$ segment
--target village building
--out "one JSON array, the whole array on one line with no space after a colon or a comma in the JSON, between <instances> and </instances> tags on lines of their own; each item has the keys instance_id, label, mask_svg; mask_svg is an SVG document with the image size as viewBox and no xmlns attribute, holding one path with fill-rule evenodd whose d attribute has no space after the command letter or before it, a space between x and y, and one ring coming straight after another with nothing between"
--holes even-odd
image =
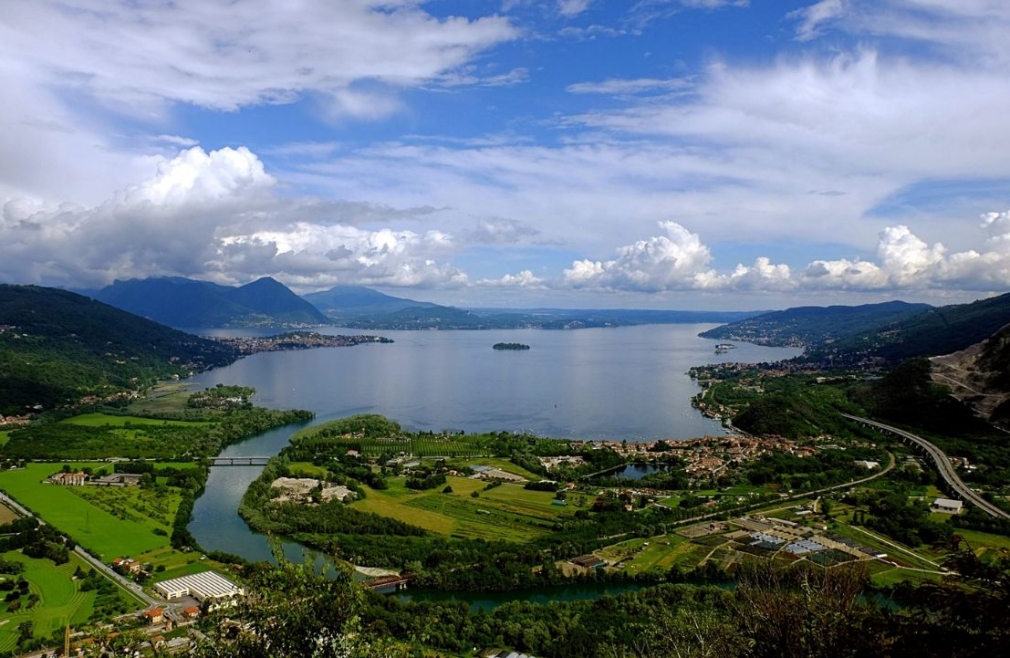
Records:
<instances>
[{"instance_id":1,"label":"village building","mask_svg":"<svg viewBox=\"0 0 1010 658\"><path fill-rule=\"evenodd\" d=\"M963 503L962 501L943 498L936 498L932 504L931 509L936 512L951 514L960 514L963 508Z\"/></svg>"}]
</instances>

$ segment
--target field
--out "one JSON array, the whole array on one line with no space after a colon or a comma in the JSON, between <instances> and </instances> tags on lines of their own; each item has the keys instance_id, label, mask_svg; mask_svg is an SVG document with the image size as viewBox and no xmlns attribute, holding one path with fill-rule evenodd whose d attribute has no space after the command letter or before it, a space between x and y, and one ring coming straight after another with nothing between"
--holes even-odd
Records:
<instances>
[{"instance_id":1,"label":"field","mask_svg":"<svg viewBox=\"0 0 1010 658\"><path fill-rule=\"evenodd\" d=\"M187 410L187 401L192 392L188 383L176 382L178 383L163 384L156 387L144 397L134 400L128 405L127 410L132 413L153 414L180 414Z\"/></svg>"},{"instance_id":2,"label":"field","mask_svg":"<svg viewBox=\"0 0 1010 658\"><path fill-rule=\"evenodd\" d=\"M8 441L9 439L9 435L8 431L0 431L0 446L1 446L5 445Z\"/></svg>"},{"instance_id":3,"label":"field","mask_svg":"<svg viewBox=\"0 0 1010 658\"><path fill-rule=\"evenodd\" d=\"M202 426L210 424L204 421L194 421L166 420L133 416L122 416L97 413L92 413L71 417L60 422L89 427L101 427L110 426L115 427L140 426L163 426L186 427Z\"/></svg>"},{"instance_id":4,"label":"field","mask_svg":"<svg viewBox=\"0 0 1010 658\"><path fill-rule=\"evenodd\" d=\"M159 526L153 523L118 518L74 492L73 488L46 484L41 481L61 468L62 463L29 463L26 468L0 472L0 487L15 499L51 524L108 561L118 556L132 556L168 545L169 537L154 534L153 529ZM69 463L75 468L98 465L93 462Z\"/></svg>"},{"instance_id":5,"label":"field","mask_svg":"<svg viewBox=\"0 0 1010 658\"><path fill-rule=\"evenodd\" d=\"M679 535L656 536L646 539L638 538L619 543L596 552L613 565L620 564L623 570L632 575L650 572L667 572L674 565L680 563L687 571L697 566L698 559L691 561L691 557L698 547Z\"/></svg>"},{"instance_id":6,"label":"field","mask_svg":"<svg viewBox=\"0 0 1010 658\"><path fill-rule=\"evenodd\" d=\"M0 525L3 525L12 521L18 518L18 515L12 510L4 505L0 504Z\"/></svg>"},{"instance_id":7,"label":"field","mask_svg":"<svg viewBox=\"0 0 1010 658\"><path fill-rule=\"evenodd\" d=\"M366 499L352 503L353 508L397 519L442 535L464 538L499 539L517 542L526 542L549 531L557 520L574 513L574 506L563 507L552 504L553 493L524 490L521 485L505 484L485 492L486 483L468 478L448 477L447 485L453 487L450 494L440 493L441 488L424 492L415 492L403 486L402 480L391 479L389 489L382 491L367 489ZM477 492L479 497L474 499L471 492Z\"/></svg>"},{"instance_id":8,"label":"field","mask_svg":"<svg viewBox=\"0 0 1010 658\"><path fill-rule=\"evenodd\" d=\"M24 577L29 583L29 593L39 596L39 603L30 609L23 608L15 613L0 612L0 621L4 622L0 627L0 652L7 653L15 648L18 635L17 626L23 621L31 619L34 623L35 636L49 637L53 631L63 628L68 622L73 625L85 623L93 613L96 596L95 592L82 592L71 576L79 566L87 570L88 566L76 555L72 555L69 563L55 567L50 560L27 558L19 552L11 552L2 556L6 560L26 563ZM139 608L141 604L130 597L131 604Z\"/></svg>"}]
</instances>

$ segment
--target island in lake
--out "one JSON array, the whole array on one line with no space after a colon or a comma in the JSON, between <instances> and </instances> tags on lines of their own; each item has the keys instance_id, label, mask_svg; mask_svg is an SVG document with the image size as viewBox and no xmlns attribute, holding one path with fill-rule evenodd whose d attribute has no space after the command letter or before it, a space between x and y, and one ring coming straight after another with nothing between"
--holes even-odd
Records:
<instances>
[{"instance_id":1,"label":"island in lake","mask_svg":"<svg viewBox=\"0 0 1010 658\"><path fill-rule=\"evenodd\" d=\"M494 350L529 350L530 346L525 344L519 343L503 343L497 343L492 346Z\"/></svg>"}]
</instances>

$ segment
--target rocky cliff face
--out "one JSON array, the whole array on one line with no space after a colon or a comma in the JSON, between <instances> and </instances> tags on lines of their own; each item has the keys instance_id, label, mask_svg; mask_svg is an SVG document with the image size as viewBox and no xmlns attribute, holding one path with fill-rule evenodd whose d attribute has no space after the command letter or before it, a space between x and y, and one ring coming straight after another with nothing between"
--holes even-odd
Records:
<instances>
[{"instance_id":1,"label":"rocky cliff face","mask_svg":"<svg viewBox=\"0 0 1010 658\"><path fill-rule=\"evenodd\" d=\"M954 396L969 404L981 415L994 422L1006 424L1010 421L1010 324L988 338L967 348L951 354L931 358L933 382L950 387Z\"/></svg>"}]
</instances>

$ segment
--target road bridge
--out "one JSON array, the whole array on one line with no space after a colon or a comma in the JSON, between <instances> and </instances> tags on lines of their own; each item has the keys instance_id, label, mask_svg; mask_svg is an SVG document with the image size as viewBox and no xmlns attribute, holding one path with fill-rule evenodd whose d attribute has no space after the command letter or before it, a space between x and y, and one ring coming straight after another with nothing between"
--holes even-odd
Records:
<instances>
[{"instance_id":1,"label":"road bridge","mask_svg":"<svg viewBox=\"0 0 1010 658\"><path fill-rule=\"evenodd\" d=\"M844 417L896 435L904 440L921 448L931 457L947 487L963 500L973 504L994 517L1010 520L1010 514L986 500L965 484L959 477L946 455L934 444L916 435L892 426L865 418L843 413Z\"/></svg>"},{"instance_id":2,"label":"road bridge","mask_svg":"<svg viewBox=\"0 0 1010 658\"><path fill-rule=\"evenodd\" d=\"M233 457L215 457L208 460L211 466L262 466L266 465L270 458L269 456L237 456Z\"/></svg>"}]
</instances>

